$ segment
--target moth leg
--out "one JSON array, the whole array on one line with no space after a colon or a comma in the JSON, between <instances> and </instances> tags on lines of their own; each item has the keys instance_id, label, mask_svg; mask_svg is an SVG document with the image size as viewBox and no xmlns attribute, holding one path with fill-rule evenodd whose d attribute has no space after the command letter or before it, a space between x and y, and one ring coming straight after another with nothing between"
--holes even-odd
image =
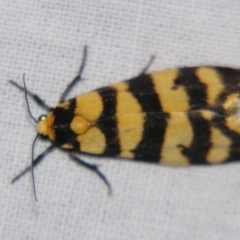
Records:
<instances>
[{"instance_id":1,"label":"moth leg","mask_svg":"<svg viewBox=\"0 0 240 240\"><path fill-rule=\"evenodd\" d=\"M148 70L151 65L155 59L157 57L154 55L153 54L150 58L148 63L147 64L142 70L139 75L145 74Z\"/></svg>"},{"instance_id":2,"label":"moth leg","mask_svg":"<svg viewBox=\"0 0 240 240\"><path fill-rule=\"evenodd\" d=\"M41 154L33 161L33 167L35 167L42 161L44 157L54 149L55 145L52 145L50 146ZM24 170L11 181L12 184L16 182L18 180L28 172L32 171L31 170L31 166L29 166Z\"/></svg>"},{"instance_id":3,"label":"moth leg","mask_svg":"<svg viewBox=\"0 0 240 240\"><path fill-rule=\"evenodd\" d=\"M85 66L87 55L87 45L85 45L83 50L83 54L81 66L80 66L78 74L67 87L62 94L60 98L59 103L63 102L64 101L66 96L71 90L77 82L81 80L81 76Z\"/></svg>"},{"instance_id":4,"label":"moth leg","mask_svg":"<svg viewBox=\"0 0 240 240\"><path fill-rule=\"evenodd\" d=\"M72 159L79 164L96 173L104 183L107 186L108 190L108 195L110 196L112 194L112 190L111 186L109 182L103 173L100 172L97 165L95 164L91 164L80 159L74 155L75 154L71 152L69 155L71 159Z\"/></svg>"},{"instance_id":5,"label":"moth leg","mask_svg":"<svg viewBox=\"0 0 240 240\"><path fill-rule=\"evenodd\" d=\"M48 111L51 109L39 96L35 94L28 90L26 90L27 95L31 97L36 103L36 104L45 109ZM14 86L20 90L24 92L25 91L24 88L14 81L13 80L9 80L9 84L10 83Z\"/></svg>"}]
</instances>

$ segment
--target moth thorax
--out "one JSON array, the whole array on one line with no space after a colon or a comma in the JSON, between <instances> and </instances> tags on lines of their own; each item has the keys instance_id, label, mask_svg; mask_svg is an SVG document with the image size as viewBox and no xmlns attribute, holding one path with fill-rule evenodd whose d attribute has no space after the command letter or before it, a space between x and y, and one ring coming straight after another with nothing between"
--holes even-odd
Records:
<instances>
[{"instance_id":1,"label":"moth thorax","mask_svg":"<svg viewBox=\"0 0 240 240\"><path fill-rule=\"evenodd\" d=\"M40 117L37 124L36 129L37 127L37 132L42 135L47 136L52 140L56 139L55 138L55 135L53 129L53 124L54 116L52 112L49 112L47 116L40 116Z\"/></svg>"},{"instance_id":2,"label":"moth thorax","mask_svg":"<svg viewBox=\"0 0 240 240\"><path fill-rule=\"evenodd\" d=\"M90 127L90 123L84 118L81 116L75 116L72 120L70 126L71 130L77 134L82 134L86 132L89 128Z\"/></svg>"}]
</instances>

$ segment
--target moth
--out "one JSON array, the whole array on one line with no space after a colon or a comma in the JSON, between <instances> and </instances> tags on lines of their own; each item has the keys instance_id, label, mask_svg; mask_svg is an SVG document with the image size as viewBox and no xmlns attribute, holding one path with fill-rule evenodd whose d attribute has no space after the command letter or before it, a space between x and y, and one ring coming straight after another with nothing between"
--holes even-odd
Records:
<instances>
[{"instance_id":1,"label":"moth","mask_svg":"<svg viewBox=\"0 0 240 240\"><path fill-rule=\"evenodd\" d=\"M37 136L47 137L52 144L43 153L36 158L32 157L32 167L27 168L11 181L14 182L42 161L45 155L57 147L64 149L69 153L70 158L85 167L95 172L106 184L110 194L111 188L109 181L99 170L97 165L88 163L76 156L77 152L97 155L130 159L140 161L172 165L207 164L212 164L230 162L240 160L240 70L231 68L207 66L178 68L147 73L147 70L153 59L149 63L138 76L131 79L110 85L68 100L65 99L70 90L80 80L85 65L87 53L87 46L85 46L81 65L78 74L68 86L61 96L59 103L55 108L50 107L36 95L10 80L10 83L24 91L27 101L27 95L33 98L36 103L47 110L47 115L43 115L37 120L32 116L28 105L29 113L36 123Z\"/></svg>"}]
</instances>

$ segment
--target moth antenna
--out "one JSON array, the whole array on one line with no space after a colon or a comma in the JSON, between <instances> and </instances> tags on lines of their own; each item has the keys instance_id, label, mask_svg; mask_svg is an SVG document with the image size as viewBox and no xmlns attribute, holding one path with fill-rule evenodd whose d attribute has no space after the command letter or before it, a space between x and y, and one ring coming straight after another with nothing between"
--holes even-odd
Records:
<instances>
[{"instance_id":1,"label":"moth antenna","mask_svg":"<svg viewBox=\"0 0 240 240\"><path fill-rule=\"evenodd\" d=\"M31 168L32 180L33 188L34 196L37 203L38 201L36 193L35 183L34 172L33 163L34 165L34 149L35 143L37 139L39 136L39 134L37 134L33 142L32 147L32 153L31 164Z\"/></svg>"},{"instance_id":2,"label":"moth antenna","mask_svg":"<svg viewBox=\"0 0 240 240\"><path fill-rule=\"evenodd\" d=\"M36 201L38 202L36 194L35 182L34 173L33 165L34 157L34 149L35 143L37 139L39 136L39 134L37 134L33 142L32 146L32 150L31 165L32 180L34 196ZM28 111L30 116L36 123L38 122L33 116L30 110L29 102L28 101L27 90L25 82L25 74L23 74L23 80L24 88L25 98L27 106Z\"/></svg>"},{"instance_id":3,"label":"moth antenna","mask_svg":"<svg viewBox=\"0 0 240 240\"><path fill-rule=\"evenodd\" d=\"M23 80L24 88L25 98L27 106L28 112L31 118L37 123L37 121L33 116L30 110L29 102L28 101L27 90L25 82L25 72L23 75Z\"/></svg>"}]
</instances>

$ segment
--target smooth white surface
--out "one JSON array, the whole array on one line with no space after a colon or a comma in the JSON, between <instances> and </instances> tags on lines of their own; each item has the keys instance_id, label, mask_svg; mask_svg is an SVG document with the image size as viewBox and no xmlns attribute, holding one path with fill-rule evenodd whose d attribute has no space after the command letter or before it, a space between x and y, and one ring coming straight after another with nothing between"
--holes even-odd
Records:
<instances>
[{"instance_id":1,"label":"smooth white surface","mask_svg":"<svg viewBox=\"0 0 240 240\"><path fill-rule=\"evenodd\" d=\"M109 240L155 239L182 240L219 239L238 240L240 235L240 163L213 167L168 168L157 165L83 156L84 160L100 164L102 172L107 176L114 189L114 196L109 198L106 193L106 188L96 176L72 162L64 152L57 150L50 154L35 171L37 191L39 202L34 202L30 173L14 185L10 184L11 179L30 163L31 144L36 132L27 113L23 94L6 82L11 79L21 83L23 73L26 73L27 87L37 93L52 106L56 105L61 92L77 72L80 65L84 43L89 45L89 53L83 81L76 86L71 96L83 93L119 80L136 76L149 60L150 55L155 53L157 57L150 70L162 69L176 66L213 65L225 65L240 68L240 2L227 0L188 0L158 0L128 1L121 0L83 1L30 1L21 1L0 1L0 94L1 98L0 117L0 190L0 239L40 239L89 239ZM48 142L38 142L36 146L36 156L48 146ZM31 101L32 113L37 117L44 112Z\"/></svg>"}]
</instances>

